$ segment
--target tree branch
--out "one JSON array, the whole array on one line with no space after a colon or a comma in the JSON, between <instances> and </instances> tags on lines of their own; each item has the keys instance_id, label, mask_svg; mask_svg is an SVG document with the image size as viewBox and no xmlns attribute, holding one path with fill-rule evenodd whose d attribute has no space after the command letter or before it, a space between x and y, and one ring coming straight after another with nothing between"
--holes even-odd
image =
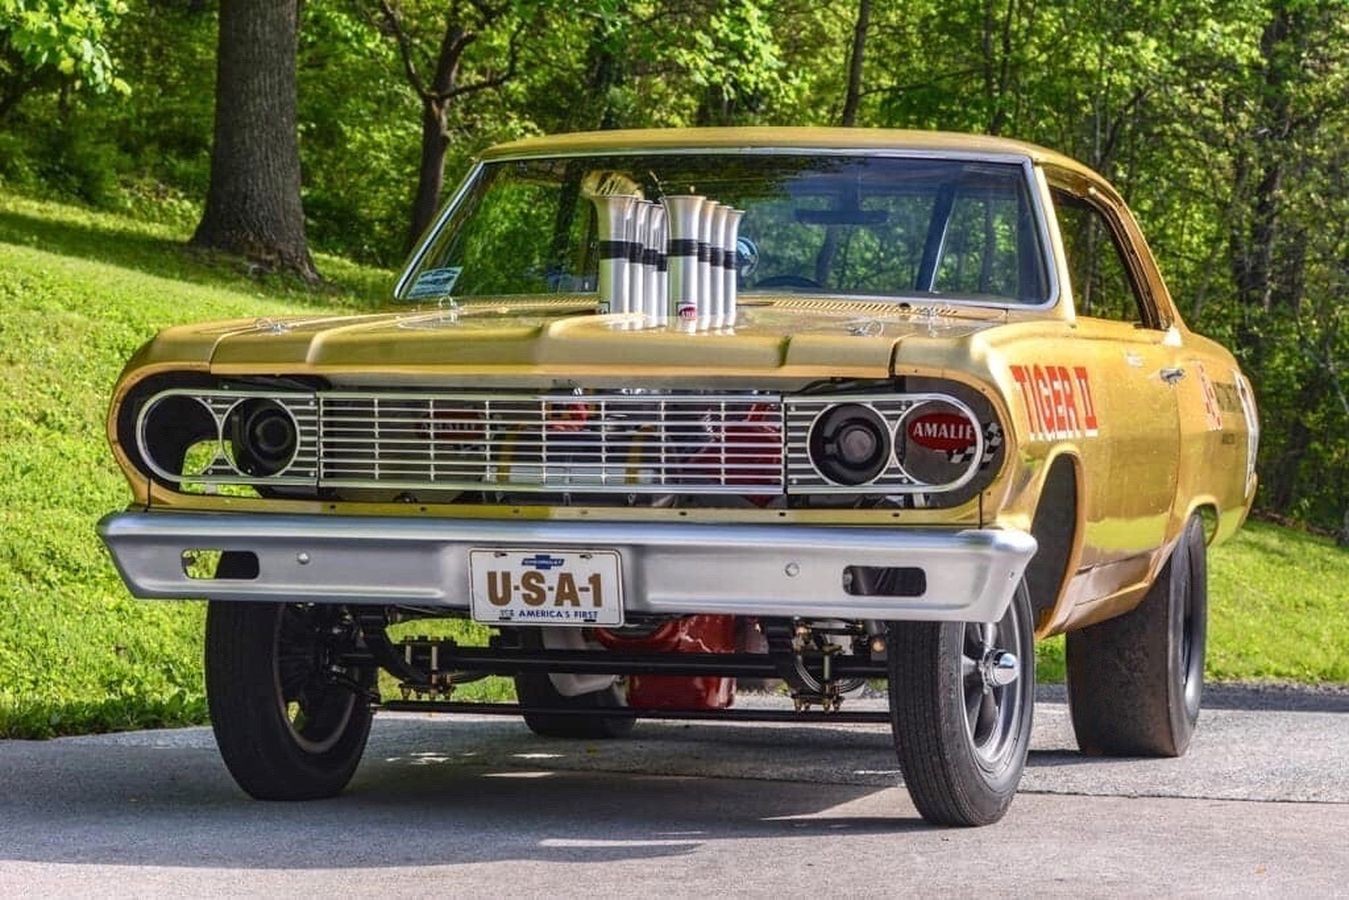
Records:
<instances>
[{"instance_id":1,"label":"tree branch","mask_svg":"<svg viewBox=\"0 0 1349 900\"><path fill-rule=\"evenodd\" d=\"M404 27L396 10L388 0L379 0L379 4L388 32L392 35L399 50L406 78L414 91L424 98L428 98L429 94L416 68L413 58L413 40Z\"/></svg>"},{"instance_id":2,"label":"tree branch","mask_svg":"<svg viewBox=\"0 0 1349 900\"><path fill-rule=\"evenodd\" d=\"M519 40L529 22L522 19L513 30L508 43L508 60L506 70L498 76L484 78L476 82L455 87L440 96L442 101L500 87L516 76L519 54Z\"/></svg>"}]
</instances>

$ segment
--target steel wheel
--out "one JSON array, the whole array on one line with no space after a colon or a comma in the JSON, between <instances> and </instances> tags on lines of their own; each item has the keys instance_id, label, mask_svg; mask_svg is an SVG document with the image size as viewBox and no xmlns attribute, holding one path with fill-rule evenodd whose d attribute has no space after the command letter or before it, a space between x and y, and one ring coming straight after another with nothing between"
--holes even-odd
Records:
<instances>
[{"instance_id":1,"label":"steel wheel","mask_svg":"<svg viewBox=\"0 0 1349 900\"><path fill-rule=\"evenodd\" d=\"M320 754L332 749L341 738L357 704L356 695L349 690L332 683L325 678L326 640L336 620L333 610L312 606L286 605L276 618L275 644L273 653L276 694L284 720L296 744L308 753Z\"/></svg>"},{"instance_id":2,"label":"steel wheel","mask_svg":"<svg viewBox=\"0 0 1349 900\"><path fill-rule=\"evenodd\" d=\"M966 625L961 663L966 732L977 761L988 771L995 772L1004 766L1015 745L1024 699L1018 683L1024 659L1033 661L1033 648L1024 643L1017 605L1013 603L999 623L971 623Z\"/></svg>"}]
</instances>

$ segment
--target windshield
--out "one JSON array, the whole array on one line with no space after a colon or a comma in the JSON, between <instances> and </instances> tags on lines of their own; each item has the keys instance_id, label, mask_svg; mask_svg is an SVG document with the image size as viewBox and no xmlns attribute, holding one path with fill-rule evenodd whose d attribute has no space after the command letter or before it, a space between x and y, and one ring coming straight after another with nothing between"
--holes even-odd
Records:
<instances>
[{"instance_id":1,"label":"windshield","mask_svg":"<svg viewBox=\"0 0 1349 900\"><path fill-rule=\"evenodd\" d=\"M743 210L734 266L742 296L795 294L1041 305L1050 299L1044 249L1024 167L1019 164L863 155L799 154L784 152L591 156L500 161L484 165L414 264L400 297L407 300L596 291L600 244L596 210L591 198L597 190L620 190L657 201L666 195L699 194Z\"/></svg>"}]
</instances>

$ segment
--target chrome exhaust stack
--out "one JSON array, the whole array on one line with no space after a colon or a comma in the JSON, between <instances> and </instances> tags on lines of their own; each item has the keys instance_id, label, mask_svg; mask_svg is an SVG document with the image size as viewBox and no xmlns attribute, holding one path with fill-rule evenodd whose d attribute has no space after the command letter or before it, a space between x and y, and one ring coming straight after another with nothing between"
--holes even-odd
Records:
<instances>
[{"instance_id":1,"label":"chrome exhaust stack","mask_svg":"<svg viewBox=\"0 0 1349 900\"><path fill-rule=\"evenodd\" d=\"M648 238L643 249L643 268L645 277L644 296L644 312L647 325L664 326L668 319L665 304L664 290L666 283L664 260L665 256L665 208L658 203L650 203L647 220Z\"/></svg>"},{"instance_id":2,"label":"chrome exhaust stack","mask_svg":"<svg viewBox=\"0 0 1349 900\"><path fill-rule=\"evenodd\" d=\"M725 238L726 226L733 208L728 205L719 203L712 213L711 237L709 243L709 276L710 280L709 327L720 328L726 324L726 299L724 269L725 261Z\"/></svg>"},{"instance_id":3,"label":"chrome exhaust stack","mask_svg":"<svg viewBox=\"0 0 1349 900\"><path fill-rule=\"evenodd\" d=\"M699 245L704 197L696 195L669 195L662 199L666 214L665 221L668 237L667 249L669 274L667 316L674 319L677 324L696 327L702 300L700 289L700 262Z\"/></svg>"},{"instance_id":4,"label":"chrome exhaust stack","mask_svg":"<svg viewBox=\"0 0 1349 900\"><path fill-rule=\"evenodd\" d=\"M648 227L649 212L653 204L644 200L636 199L628 223L627 308L617 311L641 315L645 313L646 276L644 265L644 251L649 240Z\"/></svg>"},{"instance_id":5,"label":"chrome exhaust stack","mask_svg":"<svg viewBox=\"0 0 1349 900\"><path fill-rule=\"evenodd\" d=\"M740 223L745 211L727 207L723 231L722 250L722 316L718 326L732 327L736 324L737 316L738 286L738 232Z\"/></svg>"},{"instance_id":6,"label":"chrome exhaust stack","mask_svg":"<svg viewBox=\"0 0 1349 900\"><path fill-rule=\"evenodd\" d=\"M698 241L698 277L699 291L696 324L697 330L705 330L712 325L714 313L713 306L715 302L712 274L713 269L711 260L717 212L721 205L717 201L705 200L700 210ZM719 278L716 287L720 287Z\"/></svg>"},{"instance_id":7,"label":"chrome exhaust stack","mask_svg":"<svg viewBox=\"0 0 1349 900\"><path fill-rule=\"evenodd\" d=\"M604 313L616 312L624 313L629 311L629 229L634 207L640 201L635 195L599 195L591 197L597 214L599 312Z\"/></svg>"}]
</instances>

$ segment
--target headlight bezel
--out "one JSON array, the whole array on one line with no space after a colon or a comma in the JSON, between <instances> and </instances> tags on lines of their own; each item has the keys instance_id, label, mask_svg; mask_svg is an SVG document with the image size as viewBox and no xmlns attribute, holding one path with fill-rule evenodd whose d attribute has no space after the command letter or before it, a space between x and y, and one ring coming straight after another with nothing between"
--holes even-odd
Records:
<instances>
[{"instance_id":1,"label":"headlight bezel","mask_svg":"<svg viewBox=\"0 0 1349 900\"><path fill-rule=\"evenodd\" d=\"M131 430L135 460L154 479L178 491L190 492L189 485L209 491L221 486L236 485L255 487L262 485L316 487L318 434L316 393L281 390L209 388L174 386L151 393L137 408ZM248 404L261 404L265 410L279 410L287 416L294 427L295 443L284 464L274 465L268 473L248 470L270 468L266 465L257 466L246 452L242 460L231 432L236 421L248 410ZM172 441L173 423L161 419L172 412L171 404L190 410L192 401L211 419L210 433L194 434L194 439L182 446L183 453L195 446L210 443L214 456L199 472L186 472Z\"/></svg>"},{"instance_id":2,"label":"headlight bezel","mask_svg":"<svg viewBox=\"0 0 1349 900\"><path fill-rule=\"evenodd\" d=\"M882 392L791 395L785 398L788 427L788 494L804 495L825 493L882 495L951 494L965 488L985 471L993 461L988 434L990 422L979 416L969 403L951 393L940 391L915 392L895 390ZM819 467L811 452L811 436L817 424L837 409L851 406L866 407L885 420L889 436L890 456L883 470L863 483L854 484L840 483ZM938 482L918 477L907 469L901 457L906 427L916 413L929 405L940 405L956 411L973 430L974 445L962 454L962 465L958 477Z\"/></svg>"}]
</instances>

